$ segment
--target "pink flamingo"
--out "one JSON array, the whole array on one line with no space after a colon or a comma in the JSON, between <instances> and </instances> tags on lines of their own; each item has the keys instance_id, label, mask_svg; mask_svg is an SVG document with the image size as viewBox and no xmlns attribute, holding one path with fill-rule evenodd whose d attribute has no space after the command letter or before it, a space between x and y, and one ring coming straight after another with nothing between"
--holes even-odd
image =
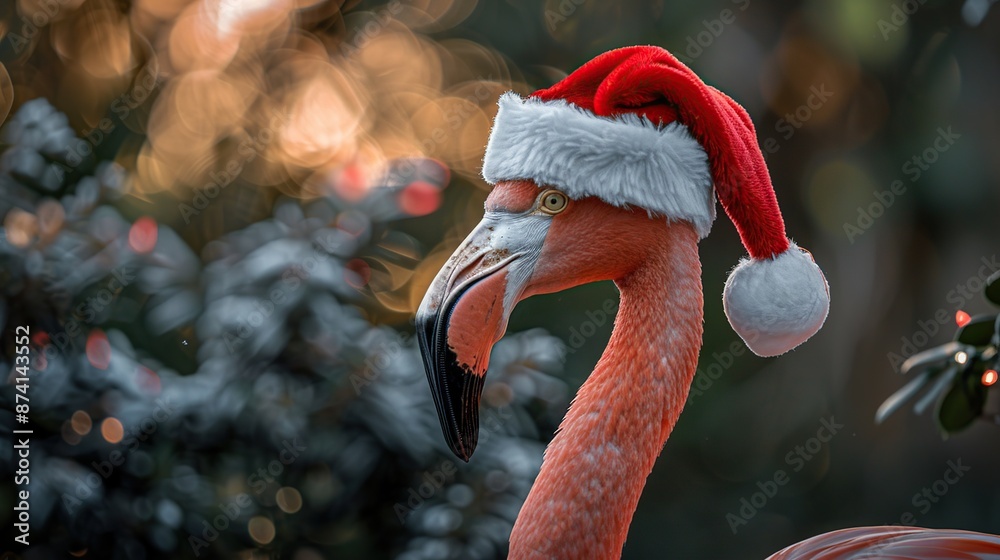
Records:
<instances>
[{"instance_id":1,"label":"pink flamingo","mask_svg":"<svg viewBox=\"0 0 1000 560\"><path fill-rule=\"evenodd\" d=\"M485 216L438 274L417 312L418 338L445 437L454 454L468 462L477 444L479 401L491 349L504 333L511 310L523 298L602 280L613 280L620 291L620 306L607 348L579 392L545 454L542 468L512 529L510 559L619 558L644 484L684 405L696 369L703 330L703 298L698 244L714 217L714 196L697 192L713 186L751 254L731 275L723 297L730 322L756 354L777 356L805 341L821 327L829 308L826 282L810 255L788 242L768 177L746 113L729 98L707 86L667 52L654 47L636 47L608 52L525 102L511 95L502 98L484 163L484 177L496 185L485 203ZM772 559L923 558L998 558L1000 537L957 531L938 531L901 527L871 527L830 532L784 549Z\"/></svg>"}]
</instances>

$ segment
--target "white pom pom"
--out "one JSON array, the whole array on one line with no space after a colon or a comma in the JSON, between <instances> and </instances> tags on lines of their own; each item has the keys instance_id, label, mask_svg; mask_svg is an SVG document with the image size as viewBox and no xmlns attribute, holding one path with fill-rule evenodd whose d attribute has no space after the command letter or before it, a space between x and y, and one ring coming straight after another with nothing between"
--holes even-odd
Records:
<instances>
[{"instance_id":1,"label":"white pom pom","mask_svg":"<svg viewBox=\"0 0 1000 560\"><path fill-rule=\"evenodd\" d=\"M780 355L796 347L807 340L821 328L829 311L829 290L825 277L810 255L791 242L789 249L772 259L743 259L728 278L724 291L724 308L731 325L755 354L764 357Z\"/></svg>"}]
</instances>

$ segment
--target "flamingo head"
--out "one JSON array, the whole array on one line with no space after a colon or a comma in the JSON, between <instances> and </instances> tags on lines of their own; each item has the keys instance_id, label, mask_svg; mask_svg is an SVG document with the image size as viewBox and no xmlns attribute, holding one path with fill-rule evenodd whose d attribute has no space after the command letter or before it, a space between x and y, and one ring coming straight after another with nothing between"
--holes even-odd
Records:
<instances>
[{"instance_id":1,"label":"flamingo head","mask_svg":"<svg viewBox=\"0 0 1000 560\"><path fill-rule=\"evenodd\" d=\"M520 301L532 295L556 292L589 282L622 278L641 264L659 237L670 229L665 219L652 217L644 210L615 207L595 197L572 199L557 188L540 187L531 181L504 181L497 184L485 204L485 216L445 264L432 283L416 314L417 336L427 374L446 441L457 456L468 462L477 444L479 427L478 408L492 346L503 336L513 307Z\"/></svg>"}]
</instances>

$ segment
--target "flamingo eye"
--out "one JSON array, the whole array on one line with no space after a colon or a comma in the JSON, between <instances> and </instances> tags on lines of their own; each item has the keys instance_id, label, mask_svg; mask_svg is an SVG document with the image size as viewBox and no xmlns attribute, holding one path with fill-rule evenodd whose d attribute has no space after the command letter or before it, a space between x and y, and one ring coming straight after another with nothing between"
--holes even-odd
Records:
<instances>
[{"instance_id":1,"label":"flamingo eye","mask_svg":"<svg viewBox=\"0 0 1000 560\"><path fill-rule=\"evenodd\" d=\"M540 200L540 209L547 214L554 215L563 211L568 206L568 197L560 191L551 189L542 193Z\"/></svg>"}]
</instances>

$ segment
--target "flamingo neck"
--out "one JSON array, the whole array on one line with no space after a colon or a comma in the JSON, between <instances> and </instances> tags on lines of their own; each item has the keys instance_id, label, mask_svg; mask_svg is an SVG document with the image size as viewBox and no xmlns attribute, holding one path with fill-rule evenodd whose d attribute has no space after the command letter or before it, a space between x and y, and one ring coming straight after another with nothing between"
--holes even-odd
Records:
<instances>
[{"instance_id":1,"label":"flamingo neck","mask_svg":"<svg viewBox=\"0 0 1000 560\"><path fill-rule=\"evenodd\" d=\"M583 384L545 455L542 468L512 529L509 558L515 560L538 559L619 558L645 482L681 411L694 375L702 337L703 299L695 230L677 223L663 236L660 247L651 247L650 257L636 270L616 282L620 291L620 307L609 344L588 380Z\"/></svg>"}]
</instances>

